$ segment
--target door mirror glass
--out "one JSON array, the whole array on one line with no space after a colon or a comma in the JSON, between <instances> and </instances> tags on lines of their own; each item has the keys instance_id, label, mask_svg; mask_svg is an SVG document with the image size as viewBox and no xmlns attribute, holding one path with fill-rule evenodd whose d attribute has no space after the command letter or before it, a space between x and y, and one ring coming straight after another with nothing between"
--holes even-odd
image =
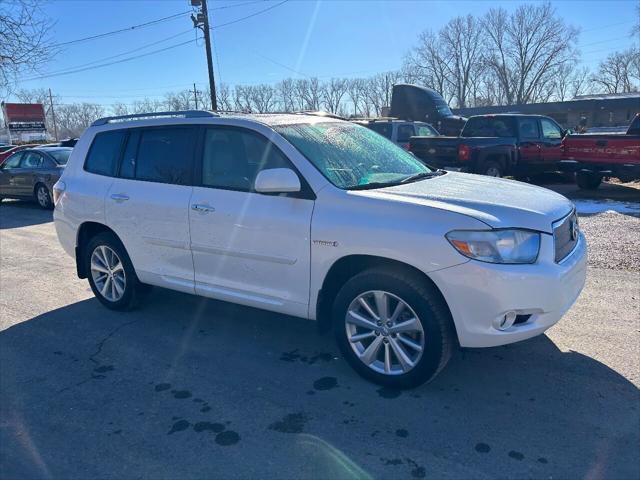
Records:
<instances>
[{"instance_id":1,"label":"door mirror glass","mask_svg":"<svg viewBox=\"0 0 640 480\"><path fill-rule=\"evenodd\" d=\"M272 169L266 169L259 172L255 180L254 191L261 193L278 193L299 192L301 189L301 184L298 175L292 170L288 168L274 168Z\"/></svg>"}]
</instances>

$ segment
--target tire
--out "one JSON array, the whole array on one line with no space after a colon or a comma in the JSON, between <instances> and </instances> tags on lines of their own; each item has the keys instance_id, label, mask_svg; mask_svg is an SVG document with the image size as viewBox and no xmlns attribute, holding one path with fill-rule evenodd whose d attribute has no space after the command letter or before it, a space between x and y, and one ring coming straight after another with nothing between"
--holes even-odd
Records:
<instances>
[{"instance_id":1,"label":"tire","mask_svg":"<svg viewBox=\"0 0 640 480\"><path fill-rule=\"evenodd\" d=\"M594 173L588 172L577 172L575 176L576 183L580 189L590 190L594 190L598 188L602 181L602 175Z\"/></svg>"},{"instance_id":2,"label":"tire","mask_svg":"<svg viewBox=\"0 0 640 480\"><path fill-rule=\"evenodd\" d=\"M40 207L44 209L49 210L53 208L53 203L51 195L48 188L43 184L37 184L34 192L36 201Z\"/></svg>"},{"instance_id":3,"label":"tire","mask_svg":"<svg viewBox=\"0 0 640 480\"><path fill-rule=\"evenodd\" d=\"M455 339L455 332L451 316L446 304L436 288L418 275L401 269L389 268L374 268L355 275L343 285L335 299L332 313L335 338L341 353L354 370L363 377L375 383L392 388L411 388L430 381L444 368L451 356ZM357 326L351 312L358 308L357 314L366 319L374 319L358 300L362 297L372 311L377 314L376 297L383 292L387 295L387 318L393 321L393 314L399 302L404 303L404 308L390 328L376 324L378 335L370 328ZM393 334L394 326L411 323L420 331ZM403 366L396 351L398 343L413 365ZM420 352L401 341L400 336L424 347ZM375 341L379 348L369 365L360 357L371 358L367 353L376 350ZM368 332L371 336L359 342L354 340ZM411 322L412 317L418 322ZM389 362L385 361L389 354Z\"/></svg>"},{"instance_id":4,"label":"tire","mask_svg":"<svg viewBox=\"0 0 640 480\"><path fill-rule=\"evenodd\" d=\"M504 172L503 168L499 162L490 160L482 163L480 169L479 173L483 175L499 178L504 176Z\"/></svg>"},{"instance_id":5,"label":"tire","mask_svg":"<svg viewBox=\"0 0 640 480\"><path fill-rule=\"evenodd\" d=\"M141 294L145 293L145 287L138 279L129 257L123 245L115 235L109 232L103 232L91 238L84 249L86 270L90 286L94 294L101 303L109 309L122 311L131 309L137 306ZM96 267L100 267L103 271L98 271ZM106 280L102 275L107 275Z\"/></svg>"}]
</instances>

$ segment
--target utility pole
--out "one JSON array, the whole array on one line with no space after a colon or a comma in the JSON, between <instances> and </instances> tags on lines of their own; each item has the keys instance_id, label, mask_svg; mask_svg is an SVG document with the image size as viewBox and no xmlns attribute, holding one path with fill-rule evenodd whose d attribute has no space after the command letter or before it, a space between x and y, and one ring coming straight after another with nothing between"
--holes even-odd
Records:
<instances>
[{"instance_id":1,"label":"utility pole","mask_svg":"<svg viewBox=\"0 0 640 480\"><path fill-rule=\"evenodd\" d=\"M212 110L217 111L217 106L216 93L214 76L209 22L207 4L207 0L191 0L191 5L195 7L200 7L200 12L195 16L192 15L191 18L194 24L194 27L199 28L203 31L204 36L207 61Z\"/></svg>"},{"instance_id":2,"label":"utility pole","mask_svg":"<svg viewBox=\"0 0 640 480\"><path fill-rule=\"evenodd\" d=\"M198 110L198 101L196 85L194 82L193 87L194 96L195 104L195 109Z\"/></svg>"},{"instance_id":3,"label":"utility pole","mask_svg":"<svg viewBox=\"0 0 640 480\"><path fill-rule=\"evenodd\" d=\"M54 108L52 97L51 89L49 87L49 95L50 105L52 116L54 126L55 140L58 141L58 135L57 126Z\"/></svg>"}]
</instances>

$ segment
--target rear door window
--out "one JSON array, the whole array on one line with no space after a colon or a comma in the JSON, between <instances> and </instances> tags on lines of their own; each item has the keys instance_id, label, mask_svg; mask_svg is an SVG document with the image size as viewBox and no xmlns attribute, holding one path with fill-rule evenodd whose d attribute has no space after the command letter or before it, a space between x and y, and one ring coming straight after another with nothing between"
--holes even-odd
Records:
<instances>
[{"instance_id":1,"label":"rear door window","mask_svg":"<svg viewBox=\"0 0 640 480\"><path fill-rule=\"evenodd\" d=\"M117 130L113 131L103 132L96 135L91 146L85 162L84 169L89 172L101 175L110 176L115 176L117 165L121 150L123 141L126 135L126 130Z\"/></svg>"},{"instance_id":2,"label":"rear door window","mask_svg":"<svg viewBox=\"0 0 640 480\"><path fill-rule=\"evenodd\" d=\"M519 125L520 137L523 139L539 139L540 136L538 128L538 124L537 119L533 118L523 118L519 120Z\"/></svg>"},{"instance_id":3,"label":"rear door window","mask_svg":"<svg viewBox=\"0 0 640 480\"><path fill-rule=\"evenodd\" d=\"M164 127L158 128L142 129L135 158L135 178L140 180L183 185L190 185L194 150L194 146L196 138L194 127Z\"/></svg>"},{"instance_id":4,"label":"rear door window","mask_svg":"<svg viewBox=\"0 0 640 480\"><path fill-rule=\"evenodd\" d=\"M397 142L404 143L409 142L410 137L415 135L414 126L413 124L404 124L398 126L397 137Z\"/></svg>"},{"instance_id":5,"label":"rear door window","mask_svg":"<svg viewBox=\"0 0 640 480\"><path fill-rule=\"evenodd\" d=\"M463 137L516 137L512 118L508 117L471 117L466 123L461 135Z\"/></svg>"},{"instance_id":6,"label":"rear door window","mask_svg":"<svg viewBox=\"0 0 640 480\"><path fill-rule=\"evenodd\" d=\"M391 139L392 135L392 125L390 122L378 123L371 123L366 126L377 133L387 138L387 139Z\"/></svg>"},{"instance_id":7,"label":"rear door window","mask_svg":"<svg viewBox=\"0 0 640 480\"><path fill-rule=\"evenodd\" d=\"M20 163L20 168L29 169L38 168L42 165L43 159L39 153L30 151L24 154Z\"/></svg>"}]
</instances>

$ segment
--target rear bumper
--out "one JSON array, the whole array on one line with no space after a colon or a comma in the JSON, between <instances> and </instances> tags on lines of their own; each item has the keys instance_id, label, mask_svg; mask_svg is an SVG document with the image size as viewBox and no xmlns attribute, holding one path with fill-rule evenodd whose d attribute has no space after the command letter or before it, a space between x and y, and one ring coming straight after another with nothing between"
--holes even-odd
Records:
<instances>
[{"instance_id":1,"label":"rear bumper","mask_svg":"<svg viewBox=\"0 0 640 480\"><path fill-rule=\"evenodd\" d=\"M604 176L622 177L632 179L636 179L640 178L640 163L634 164L626 163L617 163L615 164L603 162L588 162L572 160L563 160L558 163L559 170L567 172L587 172L600 174Z\"/></svg>"},{"instance_id":2,"label":"rear bumper","mask_svg":"<svg viewBox=\"0 0 640 480\"><path fill-rule=\"evenodd\" d=\"M489 347L507 344L530 338L542 333L560 320L577 299L584 285L586 277L587 251L585 237L581 234L574 251L558 264L553 261L553 238L549 235L543 235L539 260L535 265L501 265L472 261L429 274L441 291L451 309L460 345L464 347ZM505 330L499 330L495 325L511 310L518 315L531 315L526 322L514 325Z\"/></svg>"}]
</instances>

